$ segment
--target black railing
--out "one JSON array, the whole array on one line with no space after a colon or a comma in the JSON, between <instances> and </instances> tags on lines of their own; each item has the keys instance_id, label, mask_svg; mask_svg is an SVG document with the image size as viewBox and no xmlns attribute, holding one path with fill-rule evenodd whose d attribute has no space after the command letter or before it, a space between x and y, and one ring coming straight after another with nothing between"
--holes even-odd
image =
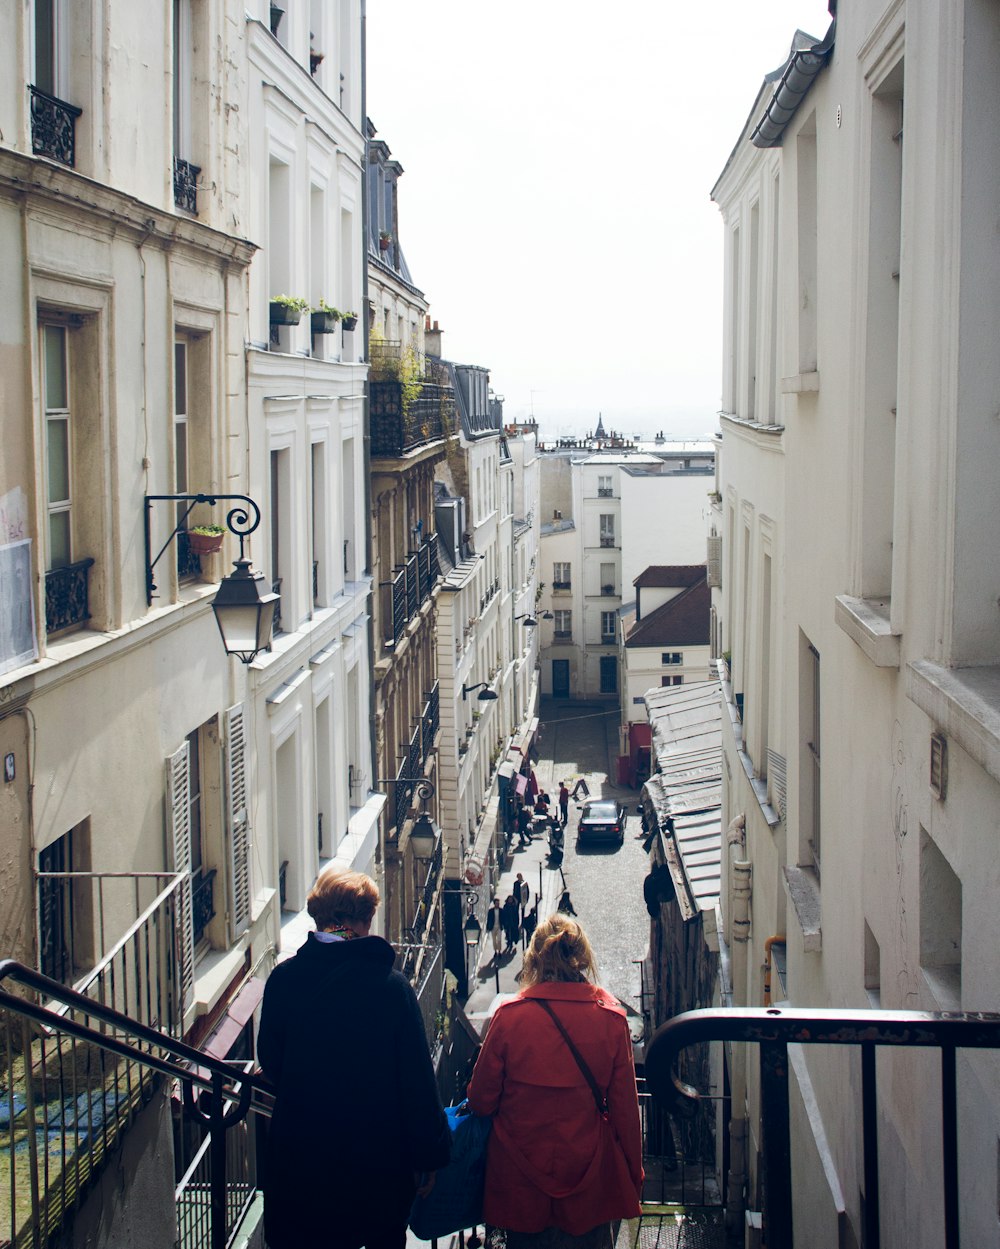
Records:
<instances>
[{"instance_id":1,"label":"black railing","mask_svg":"<svg viewBox=\"0 0 1000 1249\"><path fill-rule=\"evenodd\" d=\"M422 598L419 588L418 563L417 555L413 554L407 557L404 566L406 577L406 606L408 618L412 618L416 613Z\"/></svg>"},{"instance_id":2,"label":"black railing","mask_svg":"<svg viewBox=\"0 0 1000 1249\"><path fill-rule=\"evenodd\" d=\"M599 498L609 498L613 497L613 488L609 487L599 487L597 493Z\"/></svg>"},{"instance_id":3,"label":"black railing","mask_svg":"<svg viewBox=\"0 0 1000 1249\"><path fill-rule=\"evenodd\" d=\"M312 584L313 606L319 606L319 560L313 560L312 565Z\"/></svg>"},{"instance_id":4,"label":"black railing","mask_svg":"<svg viewBox=\"0 0 1000 1249\"><path fill-rule=\"evenodd\" d=\"M937 1120L941 1130L943 1248L960 1249L956 1052L960 1049L1000 1049L1000 1014L939 1014L898 1011L845 1011L773 1008L733 1008L690 1011L673 1018L659 1028L646 1049L645 1072L655 1100L685 1115L697 1110L698 1092L675 1077L674 1069L682 1049L715 1041L755 1043L759 1046L764 1235L769 1249L793 1249L792 1146L789 1119L789 1044L853 1045L861 1048L861 1121L863 1188L863 1242L867 1249L878 1249L880 1242L878 1108L875 1057L880 1046L937 1048L941 1056L940 1116L928 1107L927 1130Z\"/></svg>"},{"instance_id":5,"label":"black railing","mask_svg":"<svg viewBox=\"0 0 1000 1249\"><path fill-rule=\"evenodd\" d=\"M34 86L30 86L31 137L33 154L47 157L73 167L75 163L75 121L82 113L81 109L65 102Z\"/></svg>"},{"instance_id":6,"label":"black railing","mask_svg":"<svg viewBox=\"0 0 1000 1249\"><path fill-rule=\"evenodd\" d=\"M421 383L419 393L414 397L404 396L404 382L371 380L370 384L371 454L377 457L398 457L417 447L444 437L457 428L453 388L428 381Z\"/></svg>"},{"instance_id":7,"label":"black railing","mask_svg":"<svg viewBox=\"0 0 1000 1249\"><path fill-rule=\"evenodd\" d=\"M176 156L173 162L174 203L176 207L197 216L197 180L202 168Z\"/></svg>"},{"instance_id":8,"label":"black railing","mask_svg":"<svg viewBox=\"0 0 1000 1249\"><path fill-rule=\"evenodd\" d=\"M268 1115L273 1102L267 1082L210 1056L102 1001L90 998L10 959L1 961L0 972L0 1051L5 1056L4 1089L0 1097L0 1159L8 1171L0 1188L0 1243L31 1249L45 1249L67 1228L83 1192L93 1185L107 1161L119 1158L116 1148L139 1113L168 1080L179 1081L186 1112L209 1132L208 1165L195 1177L188 1175L177 1190L179 1220L182 1230L190 1225L184 1214L185 1181L196 1179L206 1186L210 1217L199 1221L210 1238L185 1237L179 1242L184 1249L225 1249L245 1213L257 1187L252 1150L247 1149L247 1115L251 1110ZM248 1164L235 1193L228 1191L227 1181L241 1157ZM191 1200L199 1201L196 1182ZM6 990L16 984L21 992Z\"/></svg>"},{"instance_id":9,"label":"black railing","mask_svg":"<svg viewBox=\"0 0 1000 1249\"><path fill-rule=\"evenodd\" d=\"M287 894L287 873L289 864L288 860L283 860L279 867L279 905L281 910L285 910Z\"/></svg>"},{"instance_id":10,"label":"black railing","mask_svg":"<svg viewBox=\"0 0 1000 1249\"><path fill-rule=\"evenodd\" d=\"M215 917L214 900L214 879L216 875L216 869L212 869L208 872L200 875L194 880L192 890L192 910L193 938L195 945L200 941L208 924Z\"/></svg>"},{"instance_id":11,"label":"black railing","mask_svg":"<svg viewBox=\"0 0 1000 1249\"><path fill-rule=\"evenodd\" d=\"M422 740L422 763L426 761L433 747L434 740L439 724L440 704L439 683L435 682L423 708L421 718Z\"/></svg>"},{"instance_id":12,"label":"black railing","mask_svg":"<svg viewBox=\"0 0 1000 1249\"><path fill-rule=\"evenodd\" d=\"M421 605L431 593L440 575L438 539L436 534L431 534L418 549L407 557L403 566L394 573L391 580L381 583L383 594L383 638L386 646L393 646L400 640L407 624L417 613Z\"/></svg>"},{"instance_id":13,"label":"black railing","mask_svg":"<svg viewBox=\"0 0 1000 1249\"><path fill-rule=\"evenodd\" d=\"M47 571L45 577L46 603L46 630L50 634L81 624L90 619L88 593L88 573L95 560L89 557L60 568Z\"/></svg>"},{"instance_id":14,"label":"black railing","mask_svg":"<svg viewBox=\"0 0 1000 1249\"><path fill-rule=\"evenodd\" d=\"M182 579L200 575L202 570L199 556L192 550L189 534L185 529L177 530L177 570L178 578Z\"/></svg>"},{"instance_id":15,"label":"black railing","mask_svg":"<svg viewBox=\"0 0 1000 1249\"><path fill-rule=\"evenodd\" d=\"M422 750L422 724L418 723L414 728L408 746L405 764L408 776L417 780L421 774Z\"/></svg>"},{"instance_id":16,"label":"black railing","mask_svg":"<svg viewBox=\"0 0 1000 1249\"><path fill-rule=\"evenodd\" d=\"M272 637L280 634L284 632L282 625L281 614L281 594L282 578L279 577L273 580L271 587L273 593L280 596L275 604L272 628Z\"/></svg>"},{"instance_id":17,"label":"black railing","mask_svg":"<svg viewBox=\"0 0 1000 1249\"><path fill-rule=\"evenodd\" d=\"M602 534L600 537L600 546L603 548L613 548L615 545L615 535Z\"/></svg>"},{"instance_id":18,"label":"black railing","mask_svg":"<svg viewBox=\"0 0 1000 1249\"><path fill-rule=\"evenodd\" d=\"M391 786L394 805L392 825L397 841L407 817L414 789L415 779L408 765L408 759L404 758L397 772L395 779L395 784Z\"/></svg>"},{"instance_id":19,"label":"black railing","mask_svg":"<svg viewBox=\"0 0 1000 1249\"><path fill-rule=\"evenodd\" d=\"M551 587L553 591L571 591L571 581L566 581L553 581Z\"/></svg>"}]
</instances>

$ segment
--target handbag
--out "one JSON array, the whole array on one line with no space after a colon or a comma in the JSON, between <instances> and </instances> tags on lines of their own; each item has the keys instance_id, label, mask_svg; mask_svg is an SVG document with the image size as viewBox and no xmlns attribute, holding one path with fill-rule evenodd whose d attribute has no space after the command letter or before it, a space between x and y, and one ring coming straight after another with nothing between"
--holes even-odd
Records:
<instances>
[{"instance_id":1,"label":"handbag","mask_svg":"<svg viewBox=\"0 0 1000 1249\"><path fill-rule=\"evenodd\" d=\"M445 1109L451 1136L451 1150L449 1163L436 1173L434 1186L428 1196L415 1198L409 1216L409 1227L420 1240L433 1240L482 1223L487 1145L492 1123L490 1118L475 1115L469 1108L467 1099Z\"/></svg>"}]
</instances>

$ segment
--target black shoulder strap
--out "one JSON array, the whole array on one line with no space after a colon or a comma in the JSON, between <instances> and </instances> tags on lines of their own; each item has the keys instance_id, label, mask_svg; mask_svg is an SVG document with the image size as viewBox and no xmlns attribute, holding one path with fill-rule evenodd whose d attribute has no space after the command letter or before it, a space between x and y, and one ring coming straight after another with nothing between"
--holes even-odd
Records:
<instances>
[{"instance_id":1,"label":"black shoulder strap","mask_svg":"<svg viewBox=\"0 0 1000 1249\"><path fill-rule=\"evenodd\" d=\"M593 1075L569 1034L546 1000L538 998L529 998L525 1000L534 1002L545 1010L558 1029L566 1043L581 1072L584 1076L591 1090L598 1113L605 1119L608 1119L609 1109L606 1094L602 1093Z\"/></svg>"}]
</instances>

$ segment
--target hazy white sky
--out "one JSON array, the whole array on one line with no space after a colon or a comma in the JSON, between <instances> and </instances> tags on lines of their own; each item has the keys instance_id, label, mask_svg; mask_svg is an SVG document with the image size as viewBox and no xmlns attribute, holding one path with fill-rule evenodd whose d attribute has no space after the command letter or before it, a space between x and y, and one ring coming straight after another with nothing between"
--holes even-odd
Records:
<instances>
[{"instance_id":1,"label":"hazy white sky","mask_svg":"<svg viewBox=\"0 0 1000 1249\"><path fill-rule=\"evenodd\" d=\"M534 413L544 437L593 429L600 411L609 429L694 435L714 430L721 391L722 222L708 195L735 144L764 77L784 61L797 26L820 39L830 25L825 0L616 0L368 0L368 114L406 173L400 181L400 245L444 332L444 352L450 359L487 366L508 420Z\"/></svg>"}]
</instances>

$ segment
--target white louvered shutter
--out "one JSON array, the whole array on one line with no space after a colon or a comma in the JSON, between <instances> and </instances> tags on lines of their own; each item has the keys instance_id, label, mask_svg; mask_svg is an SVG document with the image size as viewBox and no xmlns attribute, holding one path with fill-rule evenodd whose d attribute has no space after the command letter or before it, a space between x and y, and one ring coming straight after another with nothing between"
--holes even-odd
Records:
<instances>
[{"instance_id":1,"label":"white louvered shutter","mask_svg":"<svg viewBox=\"0 0 1000 1249\"><path fill-rule=\"evenodd\" d=\"M238 704L225 711L225 770L228 837L230 855L229 894L230 939L234 940L248 927L250 920L251 900L245 752L245 714L243 704Z\"/></svg>"},{"instance_id":2,"label":"white louvered shutter","mask_svg":"<svg viewBox=\"0 0 1000 1249\"><path fill-rule=\"evenodd\" d=\"M187 1010L193 998L194 968L193 908L190 856L189 758L189 746L186 740L180 749L166 760L167 824L167 853L170 870L185 874L178 896L178 911L176 929L178 983L182 1012Z\"/></svg>"},{"instance_id":3,"label":"white louvered shutter","mask_svg":"<svg viewBox=\"0 0 1000 1249\"><path fill-rule=\"evenodd\" d=\"M707 538L707 582L710 587L721 587L722 549L722 536L712 535Z\"/></svg>"}]
</instances>

